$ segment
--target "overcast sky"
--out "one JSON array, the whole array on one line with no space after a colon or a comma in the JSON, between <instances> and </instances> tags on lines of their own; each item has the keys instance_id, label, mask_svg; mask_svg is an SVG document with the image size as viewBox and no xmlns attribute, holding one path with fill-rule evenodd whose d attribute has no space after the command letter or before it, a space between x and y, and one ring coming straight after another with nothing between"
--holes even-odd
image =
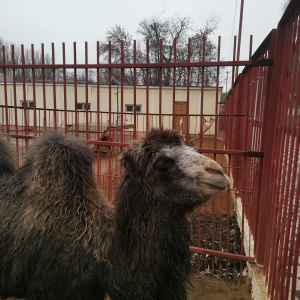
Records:
<instances>
[{"instance_id":1,"label":"overcast sky","mask_svg":"<svg viewBox=\"0 0 300 300\"><path fill-rule=\"evenodd\" d=\"M123 26L132 34L134 38L139 39L136 30L141 19L159 15L163 11L162 18L177 14L190 17L194 22L195 26L201 27L212 14L216 15L220 20L216 34L214 38L217 43L218 35L222 36L221 58L226 61L233 56L229 52L231 48L232 32L235 17L235 24L233 32L237 36L240 10L240 0L151 0L147 1L139 0L79 0L1 0L0 36L6 41L11 41L17 44L23 44L28 48L32 43L38 49L43 42L47 50L50 49L51 42L55 43L58 58L61 52L61 43L65 41L67 49L67 63L73 61L72 54L73 41L77 42L78 62L83 62L84 56L84 42L87 41L91 50L95 49L97 40L104 40L106 29L118 24ZM276 28L283 13L283 5L286 0L245 0L241 59L247 59L249 46L249 35L254 35L253 53L272 28ZM90 55L90 61L94 63L94 58ZM96 56L95 50L92 56Z\"/></svg>"}]
</instances>

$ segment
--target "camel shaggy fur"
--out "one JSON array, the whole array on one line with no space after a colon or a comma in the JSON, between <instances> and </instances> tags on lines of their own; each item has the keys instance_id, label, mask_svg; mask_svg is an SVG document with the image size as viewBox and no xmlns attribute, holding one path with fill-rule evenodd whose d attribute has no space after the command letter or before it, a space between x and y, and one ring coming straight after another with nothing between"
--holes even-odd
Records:
<instances>
[{"instance_id":1,"label":"camel shaggy fur","mask_svg":"<svg viewBox=\"0 0 300 300\"><path fill-rule=\"evenodd\" d=\"M168 130L152 130L147 136L134 142L123 155L121 161L124 168L124 174L115 201L115 216L113 241L109 259L111 263L109 291L112 300L129 299L182 300L187 298L186 290L189 282L190 264L190 256L188 247L190 243L189 227L186 214L205 202L215 193L226 188L228 179L223 170L216 162L198 153L193 149L184 144L182 138L178 133Z\"/></svg>"},{"instance_id":2,"label":"camel shaggy fur","mask_svg":"<svg viewBox=\"0 0 300 300\"><path fill-rule=\"evenodd\" d=\"M50 134L34 142L29 152L22 167L14 171L14 163L4 142L0 142L1 159L0 176L0 296L4 297L13 296L33 300L54 299L58 300L75 299L104 299L105 288L102 284L102 280L107 274L105 261L110 247L113 210L99 192L94 178L92 169L93 155L86 146L72 139L59 134Z\"/></svg>"},{"instance_id":3,"label":"camel shaggy fur","mask_svg":"<svg viewBox=\"0 0 300 300\"><path fill-rule=\"evenodd\" d=\"M16 170L10 153L4 142L0 143L0 296L5 297L12 296L23 297L27 300L102 300L107 293L112 300L130 299L147 300L185 300L189 280L190 266L189 246L190 240L187 214L206 201L215 193L226 188L228 180L221 167L215 162L185 145L180 135L172 130L153 130L144 137L134 142L123 154L121 160L124 172L120 186L116 196L114 208L106 202L96 186L92 170L93 154L87 147L75 140L56 133L49 134L33 143L22 167Z\"/></svg>"}]
</instances>

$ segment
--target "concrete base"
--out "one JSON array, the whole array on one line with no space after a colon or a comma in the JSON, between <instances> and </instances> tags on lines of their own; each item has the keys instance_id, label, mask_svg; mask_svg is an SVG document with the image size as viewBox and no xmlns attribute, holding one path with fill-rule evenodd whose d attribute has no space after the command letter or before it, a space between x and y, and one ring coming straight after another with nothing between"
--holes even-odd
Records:
<instances>
[{"instance_id":1,"label":"concrete base","mask_svg":"<svg viewBox=\"0 0 300 300\"><path fill-rule=\"evenodd\" d=\"M254 263L247 263L248 267L248 274L251 280L252 286L252 298L255 300L266 300L270 299L267 292L267 288L265 284L265 277L262 268L258 266ZM254 242L247 219L244 217L244 249L247 256L254 256ZM236 201L235 206L237 217L239 227L242 228L242 214L243 212L241 199L239 197L235 197Z\"/></svg>"},{"instance_id":2,"label":"concrete base","mask_svg":"<svg viewBox=\"0 0 300 300\"><path fill-rule=\"evenodd\" d=\"M265 283L265 277L261 268L259 267L254 263L248 263L249 276L251 280L252 286L252 298L255 300L268 300L270 299L268 295L267 290Z\"/></svg>"}]
</instances>

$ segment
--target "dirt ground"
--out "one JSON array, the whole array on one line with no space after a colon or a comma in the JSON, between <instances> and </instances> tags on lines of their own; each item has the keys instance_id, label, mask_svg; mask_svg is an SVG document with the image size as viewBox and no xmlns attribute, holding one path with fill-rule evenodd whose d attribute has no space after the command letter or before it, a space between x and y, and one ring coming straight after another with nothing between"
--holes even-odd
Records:
<instances>
[{"instance_id":1,"label":"dirt ground","mask_svg":"<svg viewBox=\"0 0 300 300\"><path fill-rule=\"evenodd\" d=\"M191 281L192 285L188 293L188 300L251 300L251 289L250 284L247 279L241 283L239 282L234 284L232 283L226 283L223 279L219 279L203 276L194 276ZM14 298L6 298L6 300L19 300ZM109 300L108 296L105 300Z\"/></svg>"},{"instance_id":2,"label":"dirt ground","mask_svg":"<svg viewBox=\"0 0 300 300\"><path fill-rule=\"evenodd\" d=\"M227 283L222 279L218 279L205 276L193 276L191 280L192 286L188 292L188 300L251 300L251 288L249 280L245 280L241 283L239 280L236 284L231 283ZM105 300L110 300L108 296Z\"/></svg>"},{"instance_id":3,"label":"dirt ground","mask_svg":"<svg viewBox=\"0 0 300 300\"><path fill-rule=\"evenodd\" d=\"M188 300L251 300L251 287L250 283L248 279L243 279L243 282L238 281L235 283L228 283L223 279L212 278L205 276L194 276L191 281L193 286L189 293Z\"/></svg>"}]
</instances>

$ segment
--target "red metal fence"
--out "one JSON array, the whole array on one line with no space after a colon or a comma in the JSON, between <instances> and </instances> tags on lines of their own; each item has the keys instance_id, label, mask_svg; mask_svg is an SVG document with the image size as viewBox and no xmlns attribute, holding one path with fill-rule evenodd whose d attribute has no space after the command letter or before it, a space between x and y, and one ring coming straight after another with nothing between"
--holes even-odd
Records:
<instances>
[{"instance_id":1,"label":"red metal fence","mask_svg":"<svg viewBox=\"0 0 300 300\"><path fill-rule=\"evenodd\" d=\"M263 265L269 294L271 299L294 299L300 295L295 292L300 289L298 279L299 275L300 219L299 195L300 187L299 181L300 171L299 138L300 102L300 50L299 1L291 1L276 30L272 30L251 59L271 58L275 61L273 67L245 68L238 78L226 101L226 113L233 115L226 125L226 149L247 150L257 152L257 157L249 160L242 158L236 158L232 160L234 186L239 192L255 243L255 256L258 264ZM235 117L234 114L245 115L241 118Z\"/></svg>"},{"instance_id":2,"label":"red metal fence","mask_svg":"<svg viewBox=\"0 0 300 300\"><path fill-rule=\"evenodd\" d=\"M299 36L299 1L293 0L290 4L276 30L272 30L253 55L250 42L249 60L240 62L235 54L231 61L220 61L221 38L218 39L217 57L215 61L205 61L205 40L203 40L202 61L177 62L175 41L173 63L162 62L163 42L160 42L160 60L154 63L149 61L149 42L146 43L144 61L137 61L136 42L133 46L132 61L124 63L124 43L120 43L120 61L111 63L111 44L107 62L100 62L99 42L96 46L95 63L89 63L88 44L85 44L85 59L83 64L77 63L76 46L74 42L73 63L67 65L65 45L61 45L62 63L55 63L56 46L52 45L51 61L46 64L43 44L41 48L41 60L37 63L34 56L35 48L31 47L31 63L25 63L25 49L21 46L21 60L17 64L14 60L15 47L1 49L0 72L0 133L9 137L16 148L17 163L21 164L30 140L48 130L60 130L86 141L95 153L97 159L94 168L99 185L108 200L112 201L122 171L118 163L118 155L129 142L153 127L163 126L180 130L186 142L219 162L231 177L232 183L227 191L213 197L209 202L190 218L193 235L192 246L195 269L198 273L235 280L244 276L245 261L256 261L263 266L269 293L272 299L295 299L300 240L299 225L299 173L300 169L299 144L300 93L299 73L300 69ZM221 89L219 82L221 67L232 67L232 74L236 74L237 66L245 66L244 70L232 83L232 88L225 102L221 102ZM205 72L209 68L215 68L216 80L213 87L204 87ZM178 87L175 81L179 70L185 73L186 85ZM150 85L149 78L154 69L160 83L155 87ZM168 86L163 86L162 75L166 70L172 75ZM190 84L191 77L196 71L201 81L198 87ZM128 70L132 75L132 86L125 85L124 78ZM139 72L144 74L144 86L137 85ZM234 39L234 52L239 53L240 40ZM67 75L72 71L74 80L70 82ZM78 72L84 72L83 80L78 79ZM189 40L187 51L191 52L191 44ZM90 71L94 72L93 81L89 76ZM107 76L103 82L103 73Z\"/></svg>"}]
</instances>

